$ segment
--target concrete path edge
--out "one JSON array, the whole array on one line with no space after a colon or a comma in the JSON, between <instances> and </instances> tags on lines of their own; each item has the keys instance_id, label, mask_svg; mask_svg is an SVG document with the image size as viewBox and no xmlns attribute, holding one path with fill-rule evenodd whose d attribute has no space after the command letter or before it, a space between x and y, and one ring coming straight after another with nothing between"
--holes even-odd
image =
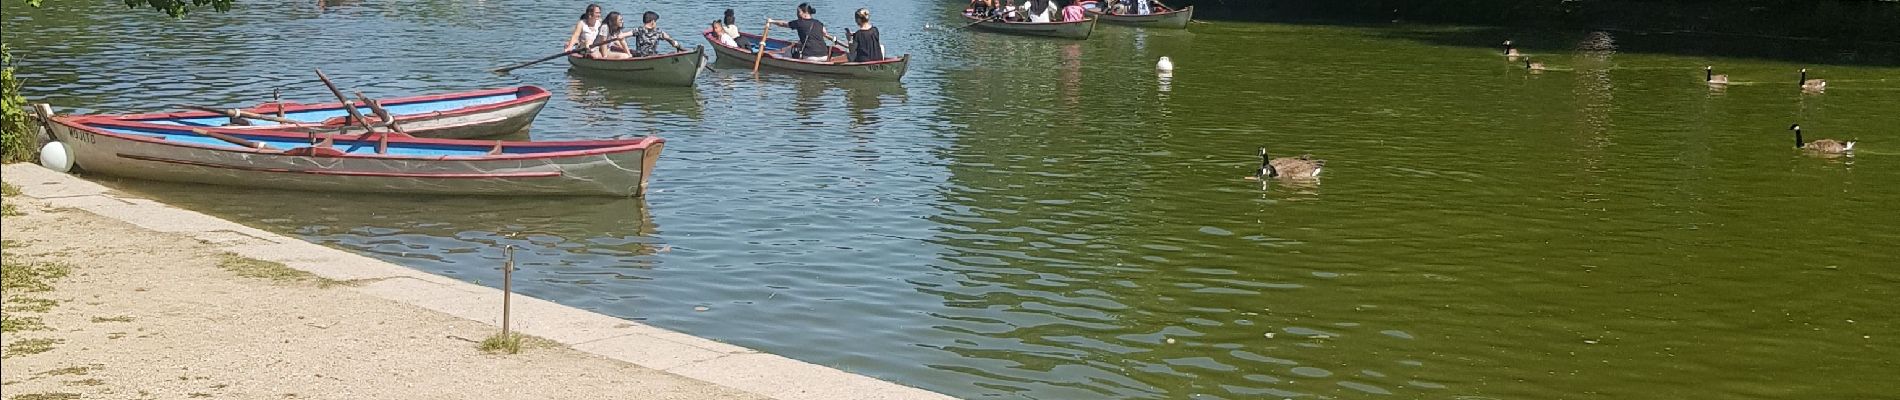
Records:
<instances>
[{"instance_id":1,"label":"concrete path edge","mask_svg":"<svg viewBox=\"0 0 1900 400\"><path fill-rule=\"evenodd\" d=\"M78 209L155 231L179 233L244 256L279 263L326 278L364 282L350 290L499 327L501 291L272 233L215 217L126 194L89 181L32 164L18 163L0 167L0 178L29 196L54 207ZM903 399L952 399L945 395L571 307L515 293L511 321L516 331L553 340L581 351L775 399L794 400Z\"/></svg>"}]
</instances>

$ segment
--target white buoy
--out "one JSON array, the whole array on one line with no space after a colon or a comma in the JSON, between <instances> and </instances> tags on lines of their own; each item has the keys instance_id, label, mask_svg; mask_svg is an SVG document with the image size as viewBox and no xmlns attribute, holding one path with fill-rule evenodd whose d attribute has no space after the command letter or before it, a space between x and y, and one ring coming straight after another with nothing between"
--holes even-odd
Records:
<instances>
[{"instance_id":1,"label":"white buoy","mask_svg":"<svg viewBox=\"0 0 1900 400\"><path fill-rule=\"evenodd\" d=\"M1159 59L1157 63L1157 71L1164 73L1169 73L1174 70L1174 66L1169 57L1164 56Z\"/></svg>"},{"instance_id":2,"label":"white buoy","mask_svg":"<svg viewBox=\"0 0 1900 400\"><path fill-rule=\"evenodd\" d=\"M41 165L49 169L64 173L70 171L74 165L69 148L61 142L54 141L46 144L40 151L40 157Z\"/></svg>"}]
</instances>

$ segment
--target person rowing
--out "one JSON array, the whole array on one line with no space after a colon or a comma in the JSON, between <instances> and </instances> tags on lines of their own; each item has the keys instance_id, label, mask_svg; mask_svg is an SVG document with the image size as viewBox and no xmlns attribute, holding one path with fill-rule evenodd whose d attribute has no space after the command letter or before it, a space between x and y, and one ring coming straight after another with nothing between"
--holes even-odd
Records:
<instances>
[{"instance_id":1,"label":"person rowing","mask_svg":"<svg viewBox=\"0 0 1900 400\"><path fill-rule=\"evenodd\" d=\"M830 48L827 43L836 40L825 29L825 25L813 17L817 11L807 3L800 3L797 8L798 19L791 21L784 21L768 18L767 23L773 25L791 28L797 33L798 40L794 45L780 51L787 57L810 62L827 62L830 58Z\"/></svg>"},{"instance_id":2,"label":"person rowing","mask_svg":"<svg viewBox=\"0 0 1900 400\"><path fill-rule=\"evenodd\" d=\"M647 57L654 56L659 54L657 47L659 41L663 40L667 42L678 51L684 51L683 47L666 33L657 27L657 22L660 17L656 12L648 11L642 15L642 27L634 30L628 35L634 39L632 51L632 57Z\"/></svg>"},{"instance_id":3,"label":"person rowing","mask_svg":"<svg viewBox=\"0 0 1900 400\"><path fill-rule=\"evenodd\" d=\"M850 62L864 62L879 61L885 59L885 52L880 40L878 28L870 24L870 15L868 9L860 8L853 14L859 28L856 32L846 29L847 35L850 39L850 46L848 52Z\"/></svg>"},{"instance_id":4,"label":"person rowing","mask_svg":"<svg viewBox=\"0 0 1900 400\"><path fill-rule=\"evenodd\" d=\"M576 46L584 46L592 44L599 38L599 32L603 25L602 21L601 8L598 4L589 4L576 24L569 38L563 46L563 51L573 51L580 48ZM576 53L582 57L593 57L601 53L597 50L589 50Z\"/></svg>"}]
</instances>

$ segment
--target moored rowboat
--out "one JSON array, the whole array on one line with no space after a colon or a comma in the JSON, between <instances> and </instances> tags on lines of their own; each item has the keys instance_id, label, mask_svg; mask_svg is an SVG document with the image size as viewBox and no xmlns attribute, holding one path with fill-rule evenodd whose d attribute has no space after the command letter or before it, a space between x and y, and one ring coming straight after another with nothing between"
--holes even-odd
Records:
<instances>
[{"instance_id":1,"label":"moored rowboat","mask_svg":"<svg viewBox=\"0 0 1900 400\"><path fill-rule=\"evenodd\" d=\"M533 86L514 87L432 95L385 99L378 101L392 114L398 125L411 135L429 138L462 139L501 135L519 132L527 128L551 97L546 90ZM233 119L225 113L191 111L111 116L115 120L195 127L225 127L248 130L341 132L350 135L362 134L361 128L347 123L347 112L339 102L312 104L287 103L282 106L284 118L309 123L301 126L261 120L246 120L251 126L229 126ZM264 103L241 111L275 117L279 109L277 103ZM353 102L363 115L374 115L371 109L360 102ZM370 116L372 123L381 122Z\"/></svg>"},{"instance_id":2,"label":"moored rowboat","mask_svg":"<svg viewBox=\"0 0 1900 400\"><path fill-rule=\"evenodd\" d=\"M676 86L693 86L699 73L704 67L703 47L697 46L691 50L645 57L622 59L607 59L585 58L571 55L566 58L575 71L629 81Z\"/></svg>"},{"instance_id":3,"label":"moored rowboat","mask_svg":"<svg viewBox=\"0 0 1900 400\"><path fill-rule=\"evenodd\" d=\"M972 14L971 10L966 10L962 13L965 18L974 23L976 27L996 32L1022 35L1051 37L1084 40L1088 39L1095 27L1097 19L1091 18L1079 21L1036 23L1032 22L1009 22L984 18Z\"/></svg>"},{"instance_id":4,"label":"moored rowboat","mask_svg":"<svg viewBox=\"0 0 1900 400\"><path fill-rule=\"evenodd\" d=\"M766 39L766 56L758 62L764 66L784 70L828 76L897 81L906 73L910 55L867 62L843 62L846 52L845 48L834 46L830 47L833 62L817 62L781 57L771 52L790 46L794 42L777 39ZM735 41L740 47L727 46L720 42L715 33L709 30L702 34L713 46L719 57L719 61L732 65L750 68L755 61L756 53L752 50L757 48L761 36L750 33L743 33Z\"/></svg>"},{"instance_id":5,"label":"moored rowboat","mask_svg":"<svg viewBox=\"0 0 1900 400\"><path fill-rule=\"evenodd\" d=\"M317 134L248 129L206 128L124 121L94 116L57 116L44 121L53 138L64 145L77 168L94 173L153 180L298 190L477 195L642 196L664 141L657 137L617 140L550 142L520 142L430 139L391 135L380 152L378 140L328 135L335 144L311 144ZM262 144L269 147L245 147L216 136Z\"/></svg>"},{"instance_id":6,"label":"moored rowboat","mask_svg":"<svg viewBox=\"0 0 1900 400\"><path fill-rule=\"evenodd\" d=\"M1194 6L1189 6L1176 10L1158 5L1153 6L1154 12L1145 15L1125 14L1108 14L1101 12L1100 3L1093 1L1088 1L1081 4L1089 14L1107 23L1121 25L1175 29L1186 29L1192 18Z\"/></svg>"}]
</instances>

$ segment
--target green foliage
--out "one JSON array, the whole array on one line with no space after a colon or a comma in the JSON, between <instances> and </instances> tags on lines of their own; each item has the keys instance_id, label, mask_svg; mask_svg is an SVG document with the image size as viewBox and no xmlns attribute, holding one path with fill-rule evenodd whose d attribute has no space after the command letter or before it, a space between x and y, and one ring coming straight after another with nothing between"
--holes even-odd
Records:
<instances>
[{"instance_id":1,"label":"green foliage","mask_svg":"<svg viewBox=\"0 0 1900 400\"><path fill-rule=\"evenodd\" d=\"M20 94L22 84L15 75L15 70L9 49L4 44L0 44L0 162L8 163L37 160L37 139L31 128L31 121L27 114L27 105L25 100Z\"/></svg>"},{"instance_id":2,"label":"green foliage","mask_svg":"<svg viewBox=\"0 0 1900 400\"><path fill-rule=\"evenodd\" d=\"M166 14L175 18L183 17L195 8L208 6L219 12L226 12L230 10L234 0L123 0L129 8L135 8L148 7ZM34 7L39 7L43 0L29 0L28 4Z\"/></svg>"}]
</instances>

